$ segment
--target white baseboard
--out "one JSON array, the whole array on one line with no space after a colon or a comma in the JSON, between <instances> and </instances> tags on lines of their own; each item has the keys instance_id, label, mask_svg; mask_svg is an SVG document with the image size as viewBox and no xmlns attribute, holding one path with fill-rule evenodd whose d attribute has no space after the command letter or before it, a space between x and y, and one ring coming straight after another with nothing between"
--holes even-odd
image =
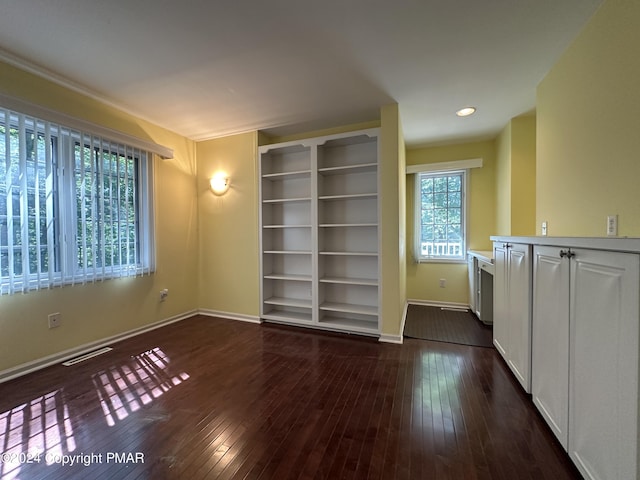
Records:
<instances>
[{"instance_id":1,"label":"white baseboard","mask_svg":"<svg viewBox=\"0 0 640 480\"><path fill-rule=\"evenodd\" d=\"M222 318L241 321L246 322L257 324L263 323L260 317L221 311L206 309L199 309L197 313L202 315Z\"/></svg>"},{"instance_id":2,"label":"white baseboard","mask_svg":"<svg viewBox=\"0 0 640 480\"><path fill-rule=\"evenodd\" d=\"M452 302L445 302L425 300L409 299L406 304L411 304L427 306L432 306L444 308L456 308L469 309L470 307L468 304Z\"/></svg>"},{"instance_id":3,"label":"white baseboard","mask_svg":"<svg viewBox=\"0 0 640 480\"><path fill-rule=\"evenodd\" d=\"M469 309L469 305L460 303L450 302L431 301L427 300L408 299L405 303L401 321L400 334L398 335L394 335L382 334L379 339L380 342L399 344L403 344L403 334L407 316L408 306L411 304L427 306L433 306L442 308Z\"/></svg>"},{"instance_id":4,"label":"white baseboard","mask_svg":"<svg viewBox=\"0 0 640 480\"><path fill-rule=\"evenodd\" d=\"M70 349L19 365L6 370L0 371L0 384L13 379L59 363L75 357L112 344L156 329L174 323L184 320L197 314L197 310L193 310L137 328L116 335L92 342Z\"/></svg>"},{"instance_id":5,"label":"white baseboard","mask_svg":"<svg viewBox=\"0 0 640 480\"><path fill-rule=\"evenodd\" d=\"M207 309L199 309L190 311L110 337L86 344L32 361L17 366L0 372L0 383L2 383L78 356L109 345L156 329L188 318L198 314L202 315L246 322L256 324L262 324L260 316L254 316ZM399 335L387 334L381 334L378 341L384 343L403 344L403 333L409 304L458 308L468 308L468 305L456 303L418 300L409 299L405 304L402 316Z\"/></svg>"},{"instance_id":6,"label":"white baseboard","mask_svg":"<svg viewBox=\"0 0 640 480\"><path fill-rule=\"evenodd\" d=\"M403 344L403 335L406 319L408 307L408 302L405 302L402 315L399 335L395 335L381 334L379 341L384 343Z\"/></svg>"},{"instance_id":7,"label":"white baseboard","mask_svg":"<svg viewBox=\"0 0 640 480\"><path fill-rule=\"evenodd\" d=\"M381 334L378 341L383 343L402 344L403 344L403 336L401 335L395 335Z\"/></svg>"}]
</instances>

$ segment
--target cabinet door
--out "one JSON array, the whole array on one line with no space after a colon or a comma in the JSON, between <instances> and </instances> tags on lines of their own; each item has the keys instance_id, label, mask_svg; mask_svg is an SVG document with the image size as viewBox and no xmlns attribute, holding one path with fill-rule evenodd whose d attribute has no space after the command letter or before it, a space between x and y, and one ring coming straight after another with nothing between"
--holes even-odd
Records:
<instances>
[{"instance_id":1,"label":"cabinet door","mask_svg":"<svg viewBox=\"0 0 640 480\"><path fill-rule=\"evenodd\" d=\"M495 265L494 278L494 312L493 335L493 342L498 351L506 360L507 356L508 316L507 269L507 249L504 243L496 243L494 246L494 261Z\"/></svg>"},{"instance_id":2,"label":"cabinet door","mask_svg":"<svg viewBox=\"0 0 640 480\"><path fill-rule=\"evenodd\" d=\"M514 244L507 250L508 262L507 288L508 298L508 363L516 377L528 394L531 390L530 378L531 358L531 254L531 245Z\"/></svg>"},{"instance_id":3,"label":"cabinet door","mask_svg":"<svg viewBox=\"0 0 640 480\"><path fill-rule=\"evenodd\" d=\"M468 255L468 270L469 292L469 305L472 312L475 313L476 311L476 299L477 295L476 278L477 278L476 271L476 256Z\"/></svg>"},{"instance_id":4,"label":"cabinet door","mask_svg":"<svg viewBox=\"0 0 640 480\"><path fill-rule=\"evenodd\" d=\"M569 455L586 479L637 479L638 359L639 275L640 277L639 255L576 249L571 265L570 326Z\"/></svg>"},{"instance_id":5,"label":"cabinet door","mask_svg":"<svg viewBox=\"0 0 640 480\"><path fill-rule=\"evenodd\" d=\"M567 449L569 368L569 258L559 256L560 248L552 247L534 246L533 265L532 362L532 400L564 448Z\"/></svg>"}]
</instances>

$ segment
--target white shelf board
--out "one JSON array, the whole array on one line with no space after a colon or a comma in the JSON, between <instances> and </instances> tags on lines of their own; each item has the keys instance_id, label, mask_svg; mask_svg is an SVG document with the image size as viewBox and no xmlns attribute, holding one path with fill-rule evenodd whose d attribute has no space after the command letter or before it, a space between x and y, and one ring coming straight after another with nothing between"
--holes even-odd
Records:
<instances>
[{"instance_id":1,"label":"white shelf board","mask_svg":"<svg viewBox=\"0 0 640 480\"><path fill-rule=\"evenodd\" d=\"M318 196L319 200L331 201L335 200L356 199L372 199L377 198L377 193L362 193L358 194L352 194L330 195L322 195Z\"/></svg>"},{"instance_id":2,"label":"white shelf board","mask_svg":"<svg viewBox=\"0 0 640 480\"><path fill-rule=\"evenodd\" d=\"M310 323L312 319L311 313L305 314L276 309L269 312L263 315L262 318L266 320L282 321L289 322L299 322Z\"/></svg>"},{"instance_id":3,"label":"white shelf board","mask_svg":"<svg viewBox=\"0 0 640 480\"><path fill-rule=\"evenodd\" d=\"M330 167L319 168L318 173L325 175L334 175L354 173L367 172L375 172L377 168L377 163L373 162L372 163L368 163L349 165Z\"/></svg>"},{"instance_id":4,"label":"white shelf board","mask_svg":"<svg viewBox=\"0 0 640 480\"><path fill-rule=\"evenodd\" d=\"M344 256L362 256L377 257L379 253L375 252L356 252L334 251L322 251L318 253L321 255Z\"/></svg>"},{"instance_id":5,"label":"white shelf board","mask_svg":"<svg viewBox=\"0 0 640 480\"><path fill-rule=\"evenodd\" d=\"M376 227L379 226L375 223L342 223L338 224L328 223L323 223L325 224L320 224L319 227L324 228L355 227Z\"/></svg>"},{"instance_id":6,"label":"white shelf board","mask_svg":"<svg viewBox=\"0 0 640 480\"><path fill-rule=\"evenodd\" d=\"M332 277L331 277L324 277L319 280L321 283L344 284L354 285L373 286L378 286L378 282L377 279L359 278Z\"/></svg>"},{"instance_id":7,"label":"white shelf board","mask_svg":"<svg viewBox=\"0 0 640 480\"><path fill-rule=\"evenodd\" d=\"M378 333L378 321L377 317L372 317L371 321L360 319L354 319L328 316L321 319L318 323L321 326L325 326L337 329L343 329L355 332L372 333Z\"/></svg>"},{"instance_id":8,"label":"white shelf board","mask_svg":"<svg viewBox=\"0 0 640 480\"><path fill-rule=\"evenodd\" d=\"M267 254L281 254L300 255L311 255L312 252L310 251L287 250L286 250L267 250L262 253Z\"/></svg>"},{"instance_id":9,"label":"white shelf board","mask_svg":"<svg viewBox=\"0 0 640 480\"><path fill-rule=\"evenodd\" d=\"M278 280L286 280L306 282L311 282L312 280L311 275L287 274L267 274L263 276L265 279Z\"/></svg>"},{"instance_id":10,"label":"white shelf board","mask_svg":"<svg viewBox=\"0 0 640 480\"><path fill-rule=\"evenodd\" d=\"M366 315L377 316L378 312L377 306L358 305L341 303L331 302L325 302L320 305L320 310L347 313Z\"/></svg>"},{"instance_id":11,"label":"white shelf board","mask_svg":"<svg viewBox=\"0 0 640 480\"><path fill-rule=\"evenodd\" d=\"M262 178L269 180L292 179L310 177L312 171L308 170L299 170L301 171L282 172L262 174Z\"/></svg>"},{"instance_id":12,"label":"white shelf board","mask_svg":"<svg viewBox=\"0 0 640 480\"><path fill-rule=\"evenodd\" d=\"M297 225L293 224L276 224L272 225L263 225L263 228L268 229L278 229L297 228L311 228L311 225L305 224L301 224Z\"/></svg>"},{"instance_id":13,"label":"white shelf board","mask_svg":"<svg viewBox=\"0 0 640 480\"><path fill-rule=\"evenodd\" d=\"M267 199L263 199L263 203L266 204L289 203L298 202L310 202L312 198L308 197L296 197L294 198L289 198Z\"/></svg>"},{"instance_id":14,"label":"white shelf board","mask_svg":"<svg viewBox=\"0 0 640 480\"><path fill-rule=\"evenodd\" d=\"M290 298L276 297L271 297L264 300L263 303L271 305L276 305L293 307L302 308L311 308L312 304L311 300Z\"/></svg>"}]
</instances>

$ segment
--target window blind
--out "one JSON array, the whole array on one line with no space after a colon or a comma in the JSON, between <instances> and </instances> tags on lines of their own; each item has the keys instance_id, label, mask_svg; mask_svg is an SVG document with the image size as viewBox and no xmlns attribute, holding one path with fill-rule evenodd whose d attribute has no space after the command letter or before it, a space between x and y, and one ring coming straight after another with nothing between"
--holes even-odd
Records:
<instances>
[{"instance_id":1,"label":"window blind","mask_svg":"<svg viewBox=\"0 0 640 480\"><path fill-rule=\"evenodd\" d=\"M0 293L14 293L66 284L93 282L107 278L145 274L153 271L153 236L151 187L152 163L149 153L139 148L6 109L0 109Z\"/></svg>"}]
</instances>

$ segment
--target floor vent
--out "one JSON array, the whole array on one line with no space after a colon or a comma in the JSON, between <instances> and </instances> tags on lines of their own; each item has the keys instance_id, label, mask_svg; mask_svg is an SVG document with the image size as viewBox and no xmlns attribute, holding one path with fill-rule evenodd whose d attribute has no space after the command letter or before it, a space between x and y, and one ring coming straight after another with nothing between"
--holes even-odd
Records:
<instances>
[{"instance_id":1,"label":"floor vent","mask_svg":"<svg viewBox=\"0 0 640 480\"><path fill-rule=\"evenodd\" d=\"M448 311L462 312L466 312L469 310L466 308L446 307L441 307L441 310Z\"/></svg>"},{"instance_id":2,"label":"floor vent","mask_svg":"<svg viewBox=\"0 0 640 480\"><path fill-rule=\"evenodd\" d=\"M79 356L67 361L63 362L62 365L67 366L72 366L87 360L103 354L113 350L113 348L109 347L105 347L98 350Z\"/></svg>"}]
</instances>

